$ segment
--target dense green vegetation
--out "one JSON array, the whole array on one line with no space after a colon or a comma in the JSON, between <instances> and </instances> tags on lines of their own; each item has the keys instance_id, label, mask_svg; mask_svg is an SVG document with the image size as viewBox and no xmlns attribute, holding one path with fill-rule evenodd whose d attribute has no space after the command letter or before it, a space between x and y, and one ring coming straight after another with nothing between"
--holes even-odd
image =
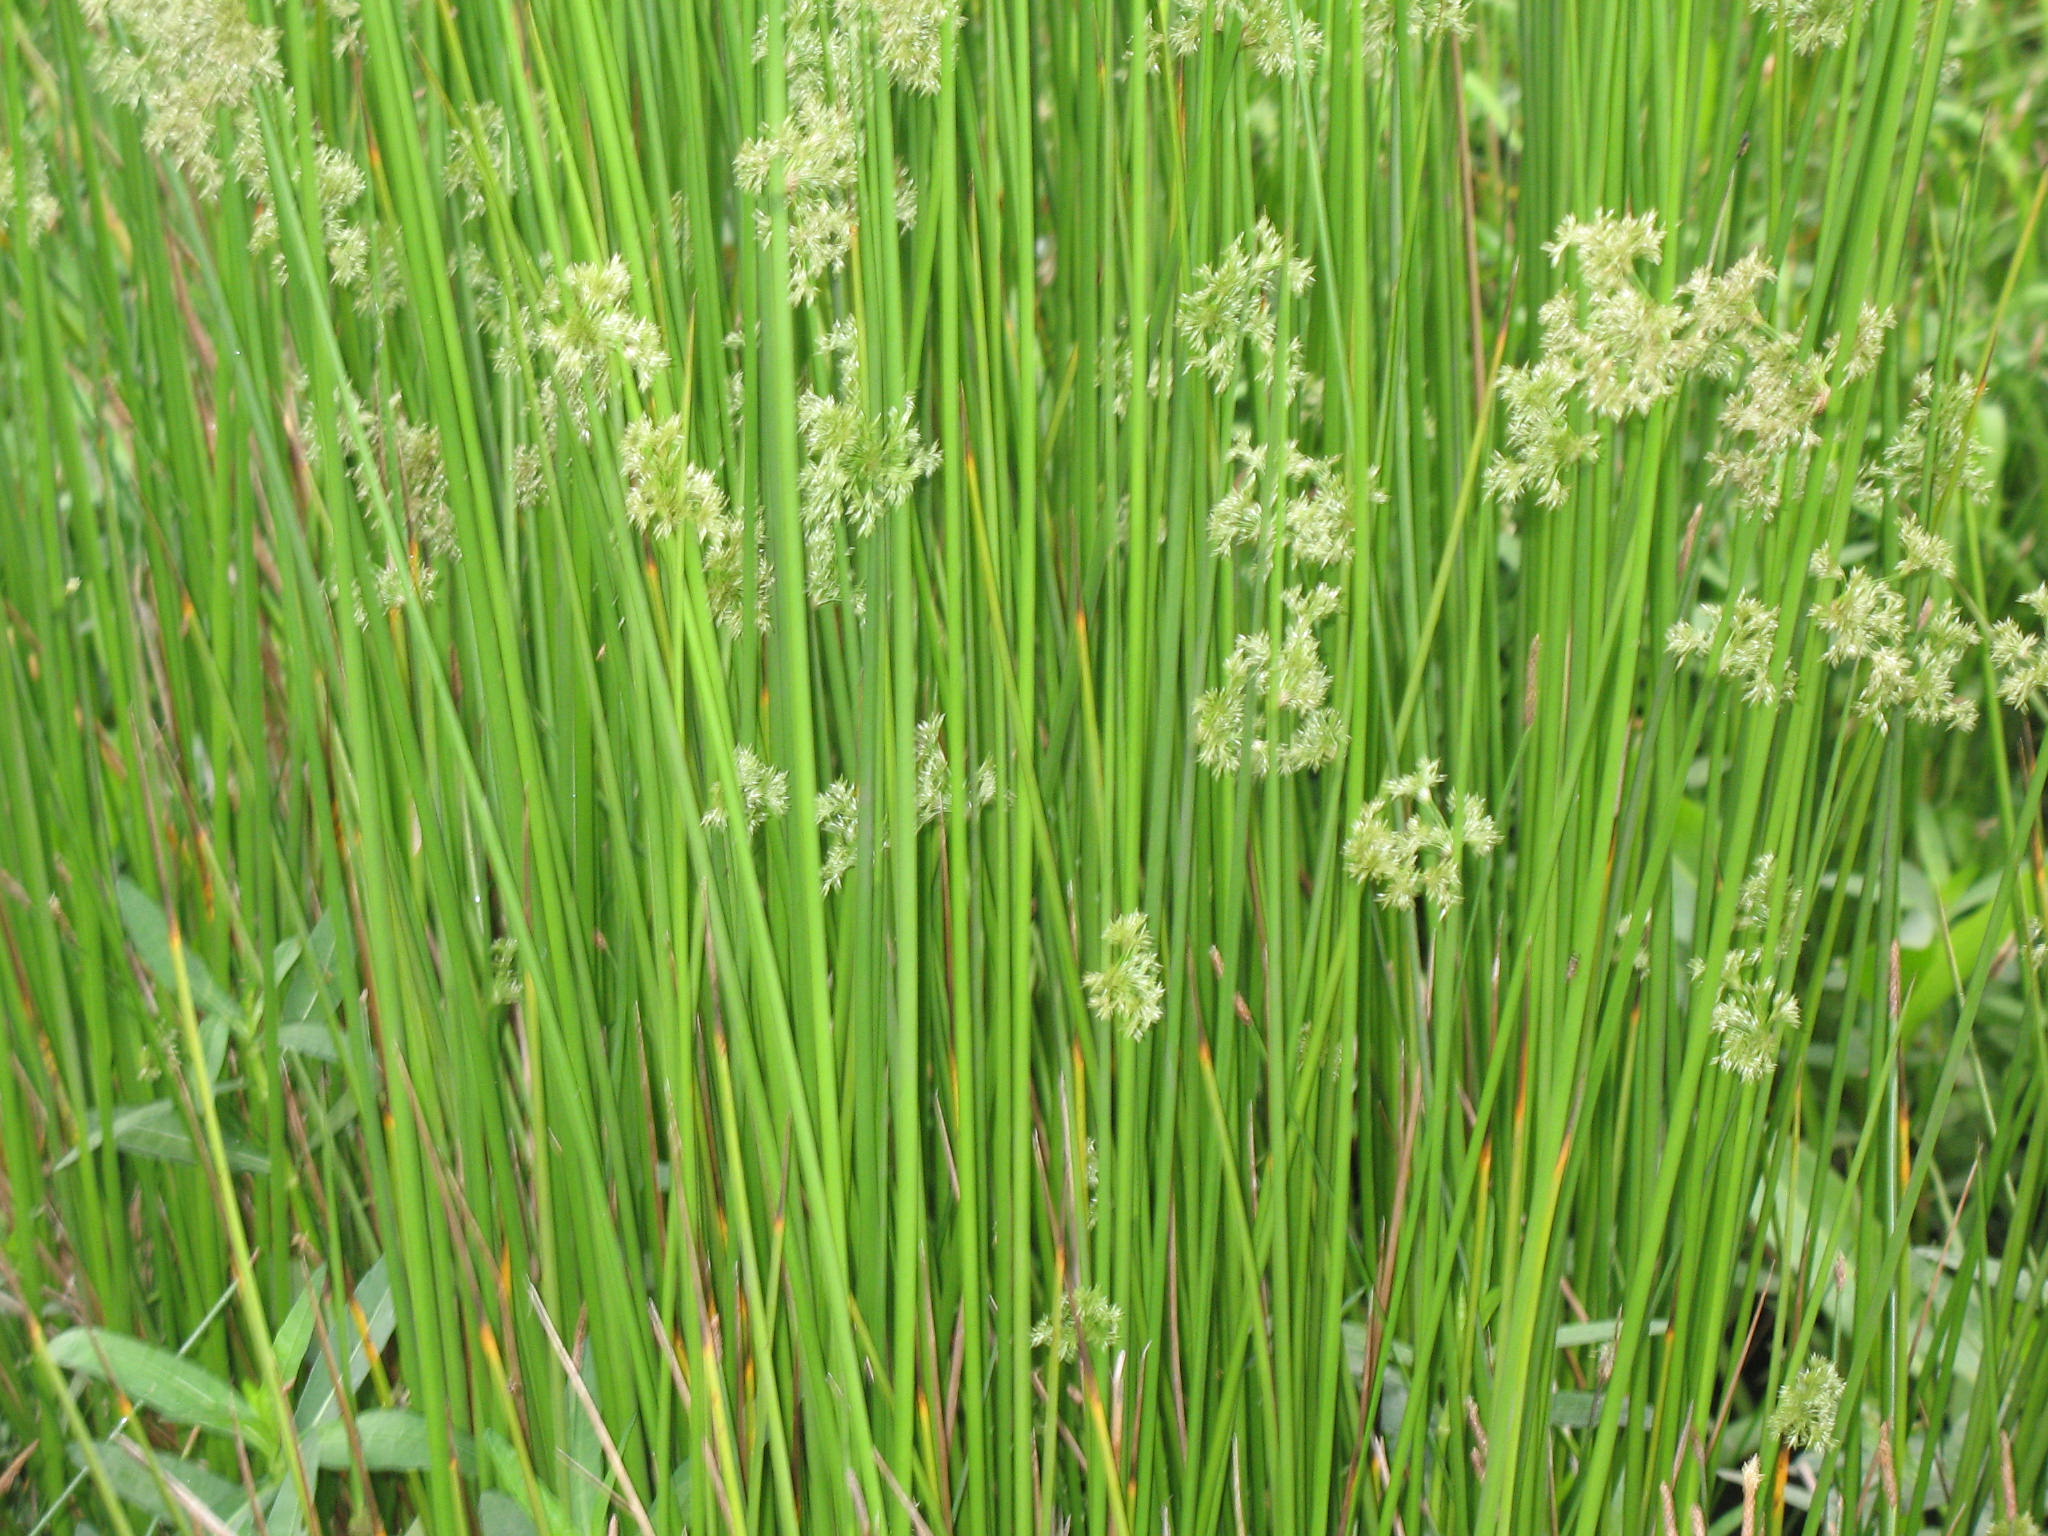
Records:
<instances>
[{"instance_id":1,"label":"dense green vegetation","mask_svg":"<svg viewBox=\"0 0 2048 1536\"><path fill-rule=\"evenodd\" d=\"M2039 4L1891 0L0 0L0 1031L0 1530L19 1533L1184 1533L2035 1532L2048 1490L2048 901L2037 746L2048 695L2045 25Z\"/></svg>"}]
</instances>

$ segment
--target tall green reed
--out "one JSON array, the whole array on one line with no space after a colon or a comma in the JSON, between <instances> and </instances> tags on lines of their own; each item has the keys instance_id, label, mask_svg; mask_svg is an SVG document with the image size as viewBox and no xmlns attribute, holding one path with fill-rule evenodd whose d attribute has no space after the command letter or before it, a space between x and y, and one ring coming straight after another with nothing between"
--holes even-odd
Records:
<instances>
[{"instance_id":1,"label":"tall green reed","mask_svg":"<svg viewBox=\"0 0 2048 1536\"><path fill-rule=\"evenodd\" d=\"M1985 423L2039 421L2025 383L1991 367L2038 318L2038 181L2019 130L1956 125L2014 74L2006 8L1907 2L1031 6L484 3L15 0L3 13L6 555L5 1078L0 1080L0 1400L8 1518L34 1529L963 1531L2025 1528L2048 1462L2035 722L2047 683L2022 488Z\"/></svg>"}]
</instances>

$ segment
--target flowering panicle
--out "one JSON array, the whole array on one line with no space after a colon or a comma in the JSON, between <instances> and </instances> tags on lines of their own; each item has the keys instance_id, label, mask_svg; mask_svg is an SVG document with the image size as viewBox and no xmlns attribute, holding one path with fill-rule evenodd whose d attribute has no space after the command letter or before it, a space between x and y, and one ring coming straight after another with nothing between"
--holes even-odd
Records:
<instances>
[{"instance_id":1,"label":"flowering panicle","mask_svg":"<svg viewBox=\"0 0 2048 1536\"><path fill-rule=\"evenodd\" d=\"M1276 770L1283 775L1319 769L1338 759L1350 742L1342 716L1325 703L1332 681L1323 662L1315 628L1335 611L1340 596L1335 588L1320 584L1316 588L1291 587L1282 597L1291 614L1279 645L1264 633L1239 635L1225 667L1226 684L1199 695L1194 706L1194 724L1199 760L1217 775L1243 770L1262 778ZM1293 717L1281 740L1278 726L1264 733L1255 728L1270 712Z\"/></svg>"},{"instance_id":2,"label":"flowering panicle","mask_svg":"<svg viewBox=\"0 0 2048 1536\"><path fill-rule=\"evenodd\" d=\"M878 57L898 86L918 94L933 95L939 90L945 40L962 22L957 0L878 0L868 8L873 16Z\"/></svg>"},{"instance_id":3,"label":"flowering panicle","mask_svg":"<svg viewBox=\"0 0 2048 1536\"><path fill-rule=\"evenodd\" d=\"M542 414L553 421L564 407L581 437L589 440L591 412L604 410L611 398L614 362L626 365L644 390L669 362L657 325L632 311L632 277L622 257L614 256L605 262L574 263L546 282L538 302L525 317L525 327L550 361L550 375L542 387Z\"/></svg>"},{"instance_id":4,"label":"flowering panicle","mask_svg":"<svg viewBox=\"0 0 2048 1536\"><path fill-rule=\"evenodd\" d=\"M60 211L59 204L50 192L46 162L32 145L25 145L19 154L0 145L0 230L11 230L23 245L33 244L58 221ZM18 229L13 229L18 199L23 205L24 218Z\"/></svg>"},{"instance_id":5,"label":"flowering panicle","mask_svg":"<svg viewBox=\"0 0 2048 1536\"><path fill-rule=\"evenodd\" d=\"M638 530L660 539L683 527L702 534L708 526L728 516L726 498L714 475L689 461L687 423L679 415L659 420L645 416L628 427L621 442L621 460L627 484L626 507L628 518Z\"/></svg>"},{"instance_id":6,"label":"flowering panicle","mask_svg":"<svg viewBox=\"0 0 2048 1536\"><path fill-rule=\"evenodd\" d=\"M1527 366L1502 369L1499 381L1507 447L1488 467L1487 488L1507 502L1528 498L1555 509L1569 496L1568 471L1599 458L1600 431L1574 419L1575 404L1596 420L1616 422L1645 414L1698 378L1730 386L1718 420L1728 439L1705 454L1715 483L1731 485L1739 508L1769 517L1784 497L1803 486L1810 456L1822 441L1812 424L1831 399L1831 376L1852 382L1874 369L1893 316L1865 304L1848 339L1838 335L1813 353L1766 323L1756 295L1776 274L1755 252L1718 271L1702 266L1677 287L1670 301L1656 298L1635 274L1640 263L1661 263L1666 237L1654 214L1624 215L1602 211L1589 220L1567 217L1545 249L1555 265L1575 259L1582 286L1562 288L1540 311L1543 332L1540 356Z\"/></svg>"},{"instance_id":7,"label":"flowering panicle","mask_svg":"<svg viewBox=\"0 0 2048 1536\"><path fill-rule=\"evenodd\" d=\"M1380 904L1402 911L1411 910L1418 898L1425 898L1439 916L1463 900L1461 855L1489 856L1503 839L1480 796L1459 791L1448 796L1448 813L1437 805L1434 791L1444 781L1437 762L1425 759L1413 772L1389 777L1353 820L1343 849L1347 874L1357 883L1373 885Z\"/></svg>"},{"instance_id":8,"label":"flowering panicle","mask_svg":"<svg viewBox=\"0 0 2048 1536\"><path fill-rule=\"evenodd\" d=\"M217 131L227 119L243 140L258 143L252 105L258 91L281 82L277 30L252 23L242 0L86 0L88 21L117 28L122 44L108 37L95 40L94 72L101 87L114 100L142 111L144 149L181 170L205 198L217 197L226 178L217 147Z\"/></svg>"},{"instance_id":9,"label":"flowering panicle","mask_svg":"<svg viewBox=\"0 0 2048 1536\"><path fill-rule=\"evenodd\" d=\"M1892 711L1903 708L1912 721L1960 730L1973 730L1979 716L1976 701L1955 691L1954 673L1980 636L1950 601L1927 597L1910 623L1908 599L1887 580L1864 567L1844 568L1823 545L1809 563L1809 571L1819 582L1840 584L1835 594L1815 600L1807 614L1829 642L1823 658L1829 666L1858 668L1851 715L1870 719L1880 731L1889 731ZM1953 554L1947 541L1906 516L1897 525L1903 553L1893 569L1892 581L1903 582L1916 576L1945 581L1953 578ZM1993 635L1994 657L2000 643Z\"/></svg>"},{"instance_id":10,"label":"flowering panicle","mask_svg":"<svg viewBox=\"0 0 2048 1536\"><path fill-rule=\"evenodd\" d=\"M915 798L919 829L946 814L952 808L948 780L948 762L943 743L944 716L941 712L918 723L915 741ZM996 785L993 761L985 759L966 782L965 811L970 818L995 799Z\"/></svg>"},{"instance_id":11,"label":"flowering panicle","mask_svg":"<svg viewBox=\"0 0 2048 1536\"><path fill-rule=\"evenodd\" d=\"M1796 52L1805 55L1844 44L1854 17L1868 8L1868 0L1749 0L1752 12L1769 13L1774 24L1784 29Z\"/></svg>"},{"instance_id":12,"label":"flowering panicle","mask_svg":"<svg viewBox=\"0 0 2048 1536\"><path fill-rule=\"evenodd\" d=\"M1110 1302L1100 1287L1089 1285L1061 1294L1050 1312L1033 1327L1032 1347L1049 1349L1059 1361L1073 1363L1083 1342L1092 1353L1114 1347L1122 1338L1123 1308Z\"/></svg>"},{"instance_id":13,"label":"flowering panicle","mask_svg":"<svg viewBox=\"0 0 2048 1536\"><path fill-rule=\"evenodd\" d=\"M1267 76L1308 76L1315 70L1325 44L1321 29L1286 0L1185 0L1177 7L1164 41L1169 52L1182 58L1198 50L1206 36L1223 31L1234 23L1239 29L1239 44L1258 70Z\"/></svg>"},{"instance_id":14,"label":"flowering panicle","mask_svg":"<svg viewBox=\"0 0 2048 1536\"><path fill-rule=\"evenodd\" d=\"M1789 1445L1827 1451L1838 1445L1836 1422L1846 1384L1830 1360L1814 1353L1803 1367L1781 1387L1776 1406L1766 1424L1767 1433Z\"/></svg>"},{"instance_id":15,"label":"flowering panicle","mask_svg":"<svg viewBox=\"0 0 2048 1536\"><path fill-rule=\"evenodd\" d=\"M850 376L845 385L849 398L820 395L807 389L798 401L798 423L808 457L799 474L799 494L806 539L808 588L814 607L841 596L836 561L838 528L845 523L856 536L868 536L883 516L908 504L917 482L935 473L941 461L940 449L925 442L914 420L915 400L907 395L896 408L873 415L859 401L857 380Z\"/></svg>"},{"instance_id":16,"label":"flowering panicle","mask_svg":"<svg viewBox=\"0 0 2048 1536\"><path fill-rule=\"evenodd\" d=\"M1099 1022L1116 1027L1128 1040L1138 1041L1163 1018L1164 991L1159 958L1144 912L1132 912L1115 917L1104 929L1101 942L1107 955L1102 969L1085 974L1083 984L1090 1011Z\"/></svg>"},{"instance_id":17,"label":"flowering panicle","mask_svg":"<svg viewBox=\"0 0 2048 1536\"><path fill-rule=\"evenodd\" d=\"M489 193L494 190L500 197L510 197L519 190L511 133L503 109L491 101L475 103L467 120L457 122L451 131L448 157L443 179L446 192L464 220L480 218L487 209Z\"/></svg>"},{"instance_id":18,"label":"flowering panicle","mask_svg":"<svg viewBox=\"0 0 2048 1536\"><path fill-rule=\"evenodd\" d=\"M1986 502L1992 494L1990 447L1973 431L1978 391L1975 379L1966 373L1939 384L1930 369L1916 376L1911 403L1899 429L1858 485L1858 496L1865 506L1873 508L1885 499L1920 504L1931 516L1958 493L1971 504Z\"/></svg>"},{"instance_id":19,"label":"flowering panicle","mask_svg":"<svg viewBox=\"0 0 2048 1536\"><path fill-rule=\"evenodd\" d=\"M1676 621L1666 633L1666 650L1682 665L1688 662L1711 663L1717 675L1734 679L1743 684L1743 701L1772 709L1792 698L1798 676L1791 666L1773 663L1779 620L1778 612L1745 592L1726 605L1700 604L1697 619Z\"/></svg>"},{"instance_id":20,"label":"flowering panicle","mask_svg":"<svg viewBox=\"0 0 2048 1536\"><path fill-rule=\"evenodd\" d=\"M1284 361L1277 337L1277 303L1283 287L1297 295L1305 292L1312 280L1312 267L1305 261L1290 255L1281 233L1261 214L1250 234L1233 240L1220 260L1195 271L1196 287L1178 301L1178 326L1191 354L1185 368L1205 371L1218 394L1226 393L1241 377L1243 354L1248 347L1259 362L1259 379L1272 383Z\"/></svg>"},{"instance_id":21,"label":"flowering panicle","mask_svg":"<svg viewBox=\"0 0 2048 1536\"><path fill-rule=\"evenodd\" d=\"M836 891L855 862L859 830L859 795L853 782L841 778L816 794L814 809L815 822L827 839L821 867L822 892L829 894Z\"/></svg>"},{"instance_id":22,"label":"flowering panicle","mask_svg":"<svg viewBox=\"0 0 2048 1536\"><path fill-rule=\"evenodd\" d=\"M748 834L753 833L770 818L784 814L789 808L788 777L786 771L774 768L747 746L741 745L735 749L735 769L736 783L745 812ZM707 809L702 813L701 824L708 828L724 828L727 824L727 813L723 802L722 781L713 781L707 792Z\"/></svg>"},{"instance_id":23,"label":"flowering panicle","mask_svg":"<svg viewBox=\"0 0 2048 1536\"><path fill-rule=\"evenodd\" d=\"M448 499L448 487L439 426L413 423L405 413L402 395L392 394L381 412L362 407L355 414L369 454L352 458L349 472L361 501L372 502L380 488L402 516L406 541L419 547L427 564L461 558ZM347 422L343 423L340 434L344 442L350 441Z\"/></svg>"},{"instance_id":24,"label":"flowering panicle","mask_svg":"<svg viewBox=\"0 0 2048 1536\"><path fill-rule=\"evenodd\" d=\"M1354 525L1349 488L1336 459L1310 457L1290 441L1285 447L1277 518L1257 499L1258 483L1269 459L1265 447L1252 444L1247 433L1235 441L1225 456L1240 469L1230 487L1212 508L1207 526L1213 554L1224 558L1243 548L1255 552L1258 570L1269 569L1277 544L1299 561L1326 567L1348 564L1354 550ZM1388 498L1376 485L1377 466L1366 469L1368 499L1382 503Z\"/></svg>"},{"instance_id":25,"label":"flowering panicle","mask_svg":"<svg viewBox=\"0 0 2048 1536\"><path fill-rule=\"evenodd\" d=\"M1470 0L1410 0L1406 7L1409 33L1426 45L1447 38L1461 40L1470 36L1474 27L1469 15ZM1360 15L1364 60L1375 73L1381 71L1392 57L1394 44L1394 0L1361 0Z\"/></svg>"},{"instance_id":26,"label":"flowering panicle","mask_svg":"<svg viewBox=\"0 0 2048 1536\"><path fill-rule=\"evenodd\" d=\"M856 223L855 199L863 137L851 107L816 93L801 96L793 114L770 130L743 144L735 159L735 176L742 189L759 197L778 190L787 204L791 268L790 303L800 306L816 298L825 279L844 265ZM765 247L772 232L772 217L766 209L756 211L756 233Z\"/></svg>"}]
</instances>

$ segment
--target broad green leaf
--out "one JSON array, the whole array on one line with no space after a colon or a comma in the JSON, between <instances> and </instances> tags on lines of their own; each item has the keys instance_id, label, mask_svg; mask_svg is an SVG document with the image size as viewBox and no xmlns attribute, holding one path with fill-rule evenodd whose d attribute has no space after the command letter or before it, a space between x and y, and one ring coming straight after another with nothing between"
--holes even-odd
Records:
<instances>
[{"instance_id":1,"label":"broad green leaf","mask_svg":"<svg viewBox=\"0 0 2048 1536\"><path fill-rule=\"evenodd\" d=\"M154 1517L170 1521L175 1529L181 1527L172 1507L179 1489L187 1496L177 1507L189 1510L191 1503L200 1506L228 1529L249 1504L243 1490L202 1464L158 1450L148 1460L142 1447L124 1436L104 1447L101 1459L110 1483L123 1499ZM85 1467L83 1454L74 1445L69 1454L74 1466ZM169 1498L156 1473L173 1486Z\"/></svg>"},{"instance_id":2,"label":"broad green leaf","mask_svg":"<svg viewBox=\"0 0 2048 1536\"><path fill-rule=\"evenodd\" d=\"M295 1300L291 1309L276 1331L272 1352L287 1383L298 1374L312 1340L315 1312L327 1272L326 1267L321 1265L309 1278Z\"/></svg>"},{"instance_id":3,"label":"broad green leaf","mask_svg":"<svg viewBox=\"0 0 2048 1536\"><path fill-rule=\"evenodd\" d=\"M60 1171L76 1163L84 1152L97 1150L110 1133L116 1148L129 1155L176 1164L198 1165L203 1159L187 1128L181 1108L174 1100L165 1099L115 1110L108 1127L102 1128L98 1112L88 1111L84 1118L85 1136L81 1147L73 1149L54 1165ZM223 1142L231 1172L266 1176L271 1168L268 1156L245 1139L224 1132ZM235 1086L231 1083L217 1085L223 1089Z\"/></svg>"},{"instance_id":4,"label":"broad green leaf","mask_svg":"<svg viewBox=\"0 0 2048 1536\"><path fill-rule=\"evenodd\" d=\"M374 1472L425 1471L435 1464L432 1434L427 1420L416 1411L400 1409L372 1409L355 1414L353 1440L347 1423L339 1415L321 1424L307 1440L309 1453L322 1469L343 1470L356 1465L356 1450L360 1446L362 1470ZM467 1437L455 1436L457 1463L466 1465L470 1460Z\"/></svg>"},{"instance_id":5,"label":"broad green leaf","mask_svg":"<svg viewBox=\"0 0 2048 1536\"><path fill-rule=\"evenodd\" d=\"M268 1454L271 1442L259 1423L252 1423L246 1402L234 1388L197 1364L149 1343L97 1328L73 1328L48 1341L49 1357L61 1368L111 1384L129 1400L168 1420L247 1439Z\"/></svg>"},{"instance_id":6,"label":"broad green leaf","mask_svg":"<svg viewBox=\"0 0 2048 1536\"><path fill-rule=\"evenodd\" d=\"M341 1395L352 1395L368 1375L371 1353L381 1351L395 1329L395 1308L382 1258L359 1279L351 1306L344 1309L330 1309L328 1325L331 1348L343 1363L344 1386L338 1387L323 1352L301 1393L295 1411L295 1424L303 1435L338 1414Z\"/></svg>"},{"instance_id":7,"label":"broad green leaf","mask_svg":"<svg viewBox=\"0 0 2048 1536\"><path fill-rule=\"evenodd\" d=\"M131 943L157 981L175 998L179 980L171 943L171 927L161 906L135 883L125 877L118 881L117 894L123 921ZM203 960L187 946L184 950L185 971L195 1009L199 1014L239 1021L241 1012L230 996L218 985Z\"/></svg>"},{"instance_id":8,"label":"broad green leaf","mask_svg":"<svg viewBox=\"0 0 2048 1536\"><path fill-rule=\"evenodd\" d=\"M479 1526L482 1536L538 1536L538 1529L530 1515L509 1496L495 1489L483 1493L478 1499L477 1510Z\"/></svg>"}]
</instances>

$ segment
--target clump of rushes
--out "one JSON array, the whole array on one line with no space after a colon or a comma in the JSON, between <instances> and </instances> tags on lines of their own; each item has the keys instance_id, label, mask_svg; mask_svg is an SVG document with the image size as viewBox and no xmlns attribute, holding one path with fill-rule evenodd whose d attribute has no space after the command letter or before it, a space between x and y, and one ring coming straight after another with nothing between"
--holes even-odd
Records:
<instances>
[{"instance_id":1,"label":"clump of rushes","mask_svg":"<svg viewBox=\"0 0 2048 1536\"><path fill-rule=\"evenodd\" d=\"M1838 1445L1837 1416L1846 1384L1831 1361L1814 1353L1796 1375L1781 1387L1776 1405L1767 1422L1767 1433L1789 1445L1826 1452Z\"/></svg>"},{"instance_id":2,"label":"clump of rushes","mask_svg":"<svg viewBox=\"0 0 2048 1536\"><path fill-rule=\"evenodd\" d=\"M1113 1027L1131 1042L1141 1040L1163 1017L1164 992L1160 962L1144 912L1129 912L1112 919L1104 929L1101 941L1106 958L1101 969L1085 974L1083 984L1089 1008L1099 1022Z\"/></svg>"},{"instance_id":3,"label":"clump of rushes","mask_svg":"<svg viewBox=\"0 0 2048 1536\"><path fill-rule=\"evenodd\" d=\"M1047 1348L1059 1361L1073 1363L1083 1343L1092 1354L1113 1348L1121 1341L1124 1318L1122 1307L1110 1302L1100 1286L1087 1285L1065 1292L1048 1313L1035 1324L1030 1338L1034 1348Z\"/></svg>"},{"instance_id":4,"label":"clump of rushes","mask_svg":"<svg viewBox=\"0 0 2048 1536\"><path fill-rule=\"evenodd\" d=\"M1435 790L1444 780L1435 760L1424 760L1413 772L1389 777L1353 820L1344 844L1345 870L1355 882L1372 886L1381 905L1407 912L1424 896L1439 915L1458 905L1463 896L1461 860L1465 854L1486 858L1503 839L1479 795L1457 791L1450 795L1448 816L1436 804Z\"/></svg>"}]
</instances>

